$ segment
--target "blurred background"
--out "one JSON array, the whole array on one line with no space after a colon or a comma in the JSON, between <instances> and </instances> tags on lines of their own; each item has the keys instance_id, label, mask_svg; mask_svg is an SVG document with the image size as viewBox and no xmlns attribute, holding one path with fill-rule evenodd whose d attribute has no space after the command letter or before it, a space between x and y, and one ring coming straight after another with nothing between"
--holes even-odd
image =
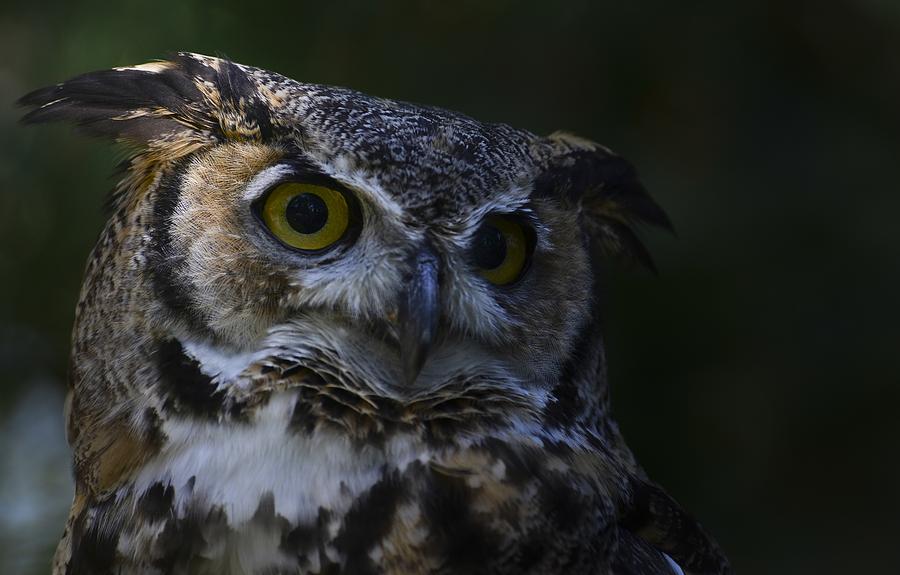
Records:
<instances>
[{"instance_id":1,"label":"blurred background","mask_svg":"<svg viewBox=\"0 0 900 575\"><path fill-rule=\"evenodd\" d=\"M645 235L659 266L660 276L611 266L607 321L614 409L628 440L647 470L717 535L740 574L900 573L900 452L900 225L900 2L895 0L581 1L556 2L464 1L201 2L180 0L67 2L6 0L0 10L0 397L0 573L45 573L72 495L62 418L69 332L85 259L104 222L100 208L120 152L105 143L83 139L66 127L21 128L14 102L23 93L86 71L143 62L180 49L222 55L304 81L343 85L376 95L452 108L486 121L504 122L542 134L562 128L606 144L633 161L676 225L677 238L649 230Z\"/></svg>"}]
</instances>

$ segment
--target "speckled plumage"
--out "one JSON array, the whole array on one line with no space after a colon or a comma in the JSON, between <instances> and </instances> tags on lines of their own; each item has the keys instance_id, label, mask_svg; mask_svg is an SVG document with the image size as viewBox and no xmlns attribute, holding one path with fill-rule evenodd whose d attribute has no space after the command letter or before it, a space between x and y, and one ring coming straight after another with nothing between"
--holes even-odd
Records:
<instances>
[{"instance_id":1,"label":"speckled plumage","mask_svg":"<svg viewBox=\"0 0 900 575\"><path fill-rule=\"evenodd\" d=\"M28 122L71 120L89 132L128 141L137 150L112 201L112 214L88 264L74 330L68 429L75 456L76 498L54 562L54 573L578 573L632 575L675 572L671 558L687 573L717 574L731 571L713 539L639 469L608 413L604 355L594 295L602 254L625 254L650 262L631 228L635 221L667 226L669 221L639 185L629 164L596 144L561 133L542 138L504 125L484 124L452 112L374 98L348 90L298 83L273 73L206 56L179 54L168 61L93 73L27 95ZM353 240L319 254L296 253L271 238L249 208L274 183L287 179L324 181L358 198L361 224ZM411 256L423 249L434 255L440 269L439 326L432 349L414 382L403 376L398 294L408 290ZM528 271L513 286L492 286L474 272L466 252L479 223L494 213L516 213L534 229L534 251Z\"/></svg>"}]
</instances>

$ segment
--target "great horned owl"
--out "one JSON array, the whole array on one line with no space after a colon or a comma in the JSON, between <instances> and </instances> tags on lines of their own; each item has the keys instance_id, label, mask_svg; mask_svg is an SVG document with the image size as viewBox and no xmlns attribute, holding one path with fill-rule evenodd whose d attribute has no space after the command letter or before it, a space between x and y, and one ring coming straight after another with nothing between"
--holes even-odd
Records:
<instances>
[{"instance_id":1,"label":"great horned owl","mask_svg":"<svg viewBox=\"0 0 900 575\"><path fill-rule=\"evenodd\" d=\"M299 83L268 71L183 52L165 61L86 74L23 97L27 122L72 121L90 133L126 140L134 150L110 204L111 215L87 266L74 329L67 433L74 450L75 499L53 566L58 575L121 573L563 573L572 574L729 573L731 568L711 537L639 468L609 414L605 362L595 294L603 254L624 253L648 260L632 224L669 225L666 216L641 187L630 164L598 145L561 132L545 137L442 110L374 98L350 90Z\"/></svg>"}]
</instances>

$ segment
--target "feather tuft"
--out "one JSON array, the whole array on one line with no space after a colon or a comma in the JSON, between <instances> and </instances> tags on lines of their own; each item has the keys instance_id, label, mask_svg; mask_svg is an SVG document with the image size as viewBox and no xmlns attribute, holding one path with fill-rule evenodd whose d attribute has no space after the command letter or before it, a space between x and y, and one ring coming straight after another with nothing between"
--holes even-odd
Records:
<instances>
[{"instance_id":1,"label":"feather tuft","mask_svg":"<svg viewBox=\"0 0 900 575\"><path fill-rule=\"evenodd\" d=\"M595 143L563 133L556 133L547 138L551 150L546 169L537 179L534 192L539 196L556 196L569 204L578 204L593 247L603 254L621 257L635 262L656 273L656 269L649 251L636 232L641 224L656 227L675 233L672 224L667 214L652 198L641 183L633 166L627 161Z\"/></svg>"}]
</instances>

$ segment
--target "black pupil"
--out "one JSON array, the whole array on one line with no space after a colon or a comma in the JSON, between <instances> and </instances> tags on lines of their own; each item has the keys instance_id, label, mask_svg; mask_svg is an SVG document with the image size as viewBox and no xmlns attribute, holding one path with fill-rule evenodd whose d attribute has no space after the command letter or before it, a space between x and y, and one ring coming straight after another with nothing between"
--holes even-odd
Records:
<instances>
[{"instance_id":1,"label":"black pupil","mask_svg":"<svg viewBox=\"0 0 900 575\"><path fill-rule=\"evenodd\" d=\"M302 234L312 234L324 227L328 219L328 209L323 199L314 193L302 193L291 199L286 207L286 218L288 223L293 229Z\"/></svg>"},{"instance_id":2,"label":"black pupil","mask_svg":"<svg viewBox=\"0 0 900 575\"><path fill-rule=\"evenodd\" d=\"M506 257L507 247L505 239L501 231L495 227L490 225L483 225L476 233L473 245L473 252L475 264L482 269L490 270L496 268L502 264Z\"/></svg>"}]
</instances>

